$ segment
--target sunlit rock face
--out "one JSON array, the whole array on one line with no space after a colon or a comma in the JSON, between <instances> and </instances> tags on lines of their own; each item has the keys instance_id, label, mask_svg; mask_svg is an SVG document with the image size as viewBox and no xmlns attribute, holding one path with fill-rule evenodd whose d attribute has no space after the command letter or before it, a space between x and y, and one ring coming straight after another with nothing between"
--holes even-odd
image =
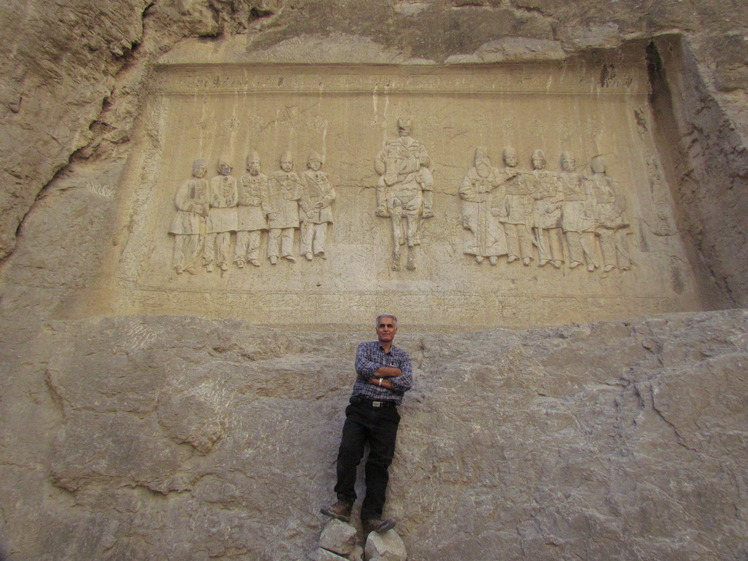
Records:
<instances>
[{"instance_id":1,"label":"sunlit rock face","mask_svg":"<svg viewBox=\"0 0 748 561\"><path fill-rule=\"evenodd\" d=\"M400 317L398 343L412 354L416 381L400 410L403 418L386 508L411 559L744 559L747 324L746 214L745 11L726 1L687 8L667 1L644 13L634 3L324 1L56 3L13 0L3 12L1 193L0 438L0 558L25 560L134 559L304 559L317 554L325 519L317 510L332 498L335 458L357 342L374 339L373 317L384 310Z\"/></svg>"}]
</instances>

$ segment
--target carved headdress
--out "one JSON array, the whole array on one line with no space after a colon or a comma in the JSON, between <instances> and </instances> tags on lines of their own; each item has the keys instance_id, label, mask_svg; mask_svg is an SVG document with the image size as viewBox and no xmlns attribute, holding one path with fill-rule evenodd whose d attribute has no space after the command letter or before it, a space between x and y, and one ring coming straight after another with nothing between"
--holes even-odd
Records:
<instances>
[{"instance_id":1,"label":"carved headdress","mask_svg":"<svg viewBox=\"0 0 748 561\"><path fill-rule=\"evenodd\" d=\"M193 175L195 175L199 169L201 169L205 168L205 160L201 159L198 159L193 161L192 170Z\"/></svg>"},{"instance_id":2,"label":"carved headdress","mask_svg":"<svg viewBox=\"0 0 748 561\"><path fill-rule=\"evenodd\" d=\"M259 165L260 161L260 157L257 151L252 151L247 155L246 160L246 167L249 168L251 163L257 162Z\"/></svg>"},{"instance_id":3,"label":"carved headdress","mask_svg":"<svg viewBox=\"0 0 748 561\"><path fill-rule=\"evenodd\" d=\"M320 163L324 163L322 162L324 161L322 157L319 153L315 151L311 151L308 156L307 161L307 162L316 161Z\"/></svg>"}]
</instances>

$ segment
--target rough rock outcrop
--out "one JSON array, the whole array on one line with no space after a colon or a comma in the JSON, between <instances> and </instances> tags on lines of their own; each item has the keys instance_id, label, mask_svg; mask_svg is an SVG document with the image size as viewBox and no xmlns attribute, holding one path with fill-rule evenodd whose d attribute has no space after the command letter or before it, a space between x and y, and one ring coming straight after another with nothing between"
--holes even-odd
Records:
<instances>
[{"instance_id":1,"label":"rough rock outcrop","mask_svg":"<svg viewBox=\"0 0 748 561\"><path fill-rule=\"evenodd\" d=\"M234 57L273 61L334 55L347 64L366 51L398 64L558 60L635 41L648 43L652 90L665 175L677 200L678 228L691 247L693 267L700 270L706 309L748 304L746 204L746 11L739 2L564 2L556 0L374 0L366 3L335 0L129 0L121 2L12 0L1 9L2 48L0 200L0 482L0 557L15 561L301 559L314 555L324 520L317 509L331 498L337 441L350 385L355 344L374 335L370 330L299 332L196 317L89 317L85 299L101 297L101 258L122 236L110 236L119 177L131 147L130 135L148 89L151 66L185 38L194 41L223 61L229 44ZM416 360L416 386L402 409L403 422L388 506L412 559L444 560L529 559L744 561L748 552L745 540L748 326L745 309L685 314L520 331L498 329L459 334L414 332L402 324L399 338Z\"/></svg>"},{"instance_id":2,"label":"rough rock outcrop","mask_svg":"<svg viewBox=\"0 0 748 561\"><path fill-rule=\"evenodd\" d=\"M411 333L401 325L400 343L414 355L416 384L403 407L398 452L393 465L387 515L398 518L398 530L412 558L482 560L488 550L494 558L558 559L561 555L583 559L738 560L745 556L746 397L748 352L748 312L729 311L520 331L493 330L457 335ZM316 551L325 519L317 510L332 494L335 458L345 402L350 391L355 345L372 333L299 333L265 330L237 322L187 318L130 317L48 322L33 336L4 350L5 375L2 382L1 495L3 544L11 559L128 559L158 557L178 560L247 558L258 559L301 558ZM14 340L6 325L4 340Z\"/></svg>"}]
</instances>

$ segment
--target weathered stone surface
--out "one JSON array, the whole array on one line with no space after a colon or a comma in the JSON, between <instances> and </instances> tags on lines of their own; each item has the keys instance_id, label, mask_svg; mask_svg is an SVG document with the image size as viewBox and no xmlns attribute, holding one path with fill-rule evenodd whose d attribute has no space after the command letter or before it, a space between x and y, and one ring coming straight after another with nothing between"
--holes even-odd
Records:
<instances>
[{"instance_id":1,"label":"weathered stone surface","mask_svg":"<svg viewBox=\"0 0 748 561\"><path fill-rule=\"evenodd\" d=\"M323 548L319 548L315 553L314 558L315 561L335 561L348 560L348 557L340 555L328 550Z\"/></svg>"},{"instance_id":2,"label":"weathered stone surface","mask_svg":"<svg viewBox=\"0 0 748 561\"><path fill-rule=\"evenodd\" d=\"M324 528L320 537L320 547L343 556L346 556L353 552L356 542L356 529L351 525L338 520L331 520Z\"/></svg>"},{"instance_id":3,"label":"weathered stone surface","mask_svg":"<svg viewBox=\"0 0 748 561\"><path fill-rule=\"evenodd\" d=\"M432 64L447 61L490 61L563 60L593 49L617 49L630 40L652 42L666 66L652 62L653 78L667 80L674 105L672 121L661 124L670 134L661 144L672 148L669 174L682 216L681 229L693 245L693 263L704 263L704 284L717 289L704 297L709 306L744 305L746 279L742 266L747 245L741 235L744 212L745 138L748 119L741 98L746 74L743 34L746 13L733 2L718 1L684 10L681 2L667 1L645 10L629 1L602 6L592 1L569 5L552 1L488 2L391 2L380 0L363 5L332 0L288 3L284 1L218 2L207 0L120 3L102 8L93 4L39 6L36 0L17 0L3 12L3 25L13 29L4 45L8 82L2 92L3 123L13 141L3 153L4 186L0 252L6 255L14 248L17 229L41 191L75 153L75 162L64 174L77 173L76 188L87 187L97 193L113 194L124 156L130 152L132 127L147 88L150 65L182 39L192 40L191 52L201 48L213 62L373 63ZM97 159L115 181L100 181L102 171L81 160ZM16 33L18 12L24 14L24 33ZM206 41L204 37L222 35L221 42ZM677 44L661 37L667 31Z\"/></svg>"},{"instance_id":4,"label":"weathered stone surface","mask_svg":"<svg viewBox=\"0 0 748 561\"><path fill-rule=\"evenodd\" d=\"M385 515L395 517L410 558L482 560L488 547L497 558L514 558L525 552L536 559L553 559L562 550L581 559L740 560L743 552L746 458L746 364L748 360L748 313L738 310L521 331L493 330L459 334L414 333L402 324L399 343L413 354L416 384L401 410L402 424ZM194 318L131 317L49 321L36 332L3 322L3 363L0 446L3 506L3 539L6 550L16 559L132 559L156 555L179 560L249 556L255 559L300 558L317 550L325 518L317 512L332 493L338 439L352 379L352 362L356 344L374 332L309 333L262 329L240 322Z\"/></svg>"},{"instance_id":5,"label":"weathered stone surface","mask_svg":"<svg viewBox=\"0 0 748 561\"><path fill-rule=\"evenodd\" d=\"M137 227L136 213L116 231L119 186L156 61L184 62L199 52L207 63L393 64L426 67L443 63L564 61L604 48L613 57L633 44L648 44L652 111L658 115L654 132L674 202L675 225L648 225L663 235L682 234L706 309L748 303L745 230L746 186L745 7L730 0L695 3L667 0L646 6L632 0L609 3L549 0L392 2L183 0L69 3L13 0L0 8L2 86L0 90L0 209L0 481L0 557L21 561L169 559L175 561L304 559L315 554L323 520L317 509L330 498L343 407L350 390L354 345L373 333L329 328L341 320L320 310L313 332L273 329L231 320L155 315L145 302L143 315L101 317L93 313L111 295L107 280L117 269L105 259ZM417 384L402 410L403 424L387 507L413 559L483 561L488 550L494 558L745 561L747 317L743 309L518 331L494 330L455 334L401 329L402 345L415 355ZM683 287L682 262L673 262L668 284Z\"/></svg>"},{"instance_id":6,"label":"weathered stone surface","mask_svg":"<svg viewBox=\"0 0 748 561\"><path fill-rule=\"evenodd\" d=\"M367 537L365 547L366 558L371 560L376 559L383 561L405 561L407 557L407 553L405 545L400 537L394 529L381 534L372 531Z\"/></svg>"}]
</instances>

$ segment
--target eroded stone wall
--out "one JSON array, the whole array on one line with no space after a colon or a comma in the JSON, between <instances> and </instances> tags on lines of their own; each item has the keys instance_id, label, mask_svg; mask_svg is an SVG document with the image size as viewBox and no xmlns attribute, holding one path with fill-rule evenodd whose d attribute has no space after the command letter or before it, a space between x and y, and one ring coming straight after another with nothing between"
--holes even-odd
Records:
<instances>
[{"instance_id":1,"label":"eroded stone wall","mask_svg":"<svg viewBox=\"0 0 748 561\"><path fill-rule=\"evenodd\" d=\"M455 335L413 333L402 323L399 343L413 355L415 387L405 398L396 459L392 467L387 515L395 516L410 559L462 560L509 559L635 559L739 561L745 556L746 418L745 398L748 325L745 311L675 315L634 321L576 325L528 331L493 330ZM16 381L3 381L2 544L11 559L174 559L301 559L315 551L325 519L317 509L331 498L337 446L357 342L371 338L372 331L299 333L256 328L243 322L192 318L123 317L48 323L36 339L14 346L24 359L15 372Z\"/></svg>"},{"instance_id":2,"label":"eroded stone wall","mask_svg":"<svg viewBox=\"0 0 748 561\"><path fill-rule=\"evenodd\" d=\"M136 314L101 316L101 302L112 296L111 254L121 254L138 229L138 205L120 205L135 168L126 168L157 63L179 65L199 51L209 64L316 64L347 60L403 65L563 62L599 50L614 58L630 44L650 45L653 128L663 179L672 195L675 222L696 290L709 308L745 305L745 288L745 9L736 2L480 2L202 1L53 3L15 0L1 7L3 84L0 108L3 127L1 249L4 256L0 308L0 556L14 560L145 559L300 559L315 551L323 522L316 509L330 498L342 407L350 390L352 349L372 331L331 329L341 319L321 316L319 326L305 333L262 327L238 320ZM404 423L389 503L413 559L531 558L744 560L745 555L746 314L738 310L517 331L497 330L452 334L411 329L417 318L405 320L400 341L417 359L417 386L403 408ZM472 164L472 154L456 156L450 172L461 180ZM180 167L160 204L167 205L191 169ZM168 225L163 222L157 255L170 261ZM491 271L490 263L460 254L477 271ZM662 285L688 287L688 280L672 273ZM369 215L373 227L386 230L386 219ZM339 177L334 157L321 168ZM269 172L277 148L262 154ZM496 166L503 144L490 149ZM366 192L374 203L374 182Z\"/></svg>"}]
</instances>

